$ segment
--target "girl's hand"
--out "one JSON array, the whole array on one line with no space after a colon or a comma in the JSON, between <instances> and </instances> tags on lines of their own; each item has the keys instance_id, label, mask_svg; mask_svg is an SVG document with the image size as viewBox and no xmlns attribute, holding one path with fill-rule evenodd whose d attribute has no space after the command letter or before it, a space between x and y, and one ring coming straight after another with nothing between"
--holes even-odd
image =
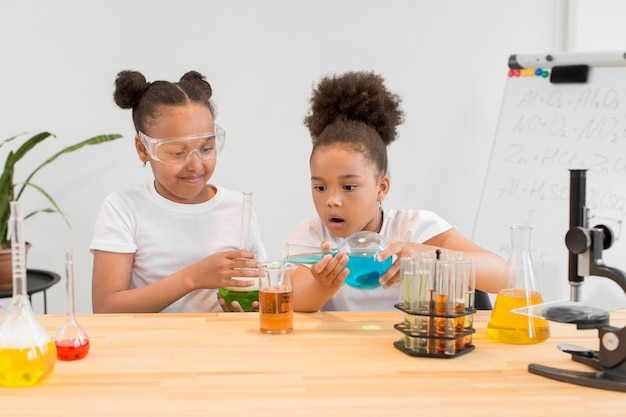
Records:
<instances>
[{"instance_id":1,"label":"girl's hand","mask_svg":"<svg viewBox=\"0 0 626 417\"><path fill-rule=\"evenodd\" d=\"M236 280L231 278L236 277L258 277L258 268L259 262L255 260L255 255L253 252L241 250L232 250L212 254L195 265L197 269L191 278L193 282L193 287L197 289L232 287L247 287L255 284L250 280Z\"/></svg>"},{"instance_id":2,"label":"girl's hand","mask_svg":"<svg viewBox=\"0 0 626 417\"><path fill-rule=\"evenodd\" d=\"M381 262L390 257L397 256L389 269L384 275L380 277L379 281L386 290L395 284L400 282L400 259L403 257L411 257L416 251L414 250L416 244L411 244L404 242L392 241L394 242L390 242L390 246L384 250L378 255L377 260Z\"/></svg>"},{"instance_id":3,"label":"girl's hand","mask_svg":"<svg viewBox=\"0 0 626 417\"><path fill-rule=\"evenodd\" d=\"M345 267L349 259L347 253L344 251L340 251L334 256L331 254L327 254L318 262L311 267L310 270L315 280L325 286L332 287L340 287L349 273L349 269Z\"/></svg>"}]
</instances>

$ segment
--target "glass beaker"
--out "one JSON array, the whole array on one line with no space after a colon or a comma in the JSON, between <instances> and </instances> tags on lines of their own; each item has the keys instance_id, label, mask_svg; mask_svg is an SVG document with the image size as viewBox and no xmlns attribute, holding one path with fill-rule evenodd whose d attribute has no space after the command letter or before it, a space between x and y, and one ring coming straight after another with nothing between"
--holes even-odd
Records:
<instances>
[{"instance_id":1,"label":"glass beaker","mask_svg":"<svg viewBox=\"0 0 626 417\"><path fill-rule=\"evenodd\" d=\"M259 270L260 293L259 308L259 320L261 333L274 334L284 334L293 332L293 285L292 281L293 275L296 269L296 265L291 263L277 262L260 263Z\"/></svg>"},{"instance_id":2,"label":"glass beaker","mask_svg":"<svg viewBox=\"0 0 626 417\"><path fill-rule=\"evenodd\" d=\"M511 249L505 272L510 287L500 291L497 295L493 310L486 331L487 335L501 342L516 344L530 344L542 342L550 336L549 323L544 319L512 312L510 310L543 303L535 273L530 252L530 241L532 228L525 226L512 226L511 231Z\"/></svg>"},{"instance_id":3,"label":"glass beaker","mask_svg":"<svg viewBox=\"0 0 626 417\"><path fill-rule=\"evenodd\" d=\"M337 249L332 249L327 252L322 252L320 248L311 247L311 251L307 253L293 253L293 248L302 248L302 246L296 245L287 245L288 254L286 259L291 263L313 264L317 263L328 253L334 255L340 251L344 251L349 255L349 260L346 266L350 271L350 273L344 282L353 287L363 289L372 289L380 286L379 279L393 265L391 256L380 263L376 258L389 244L385 238L378 233L366 231L362 231L347 236Z\"/></svg>"},{"instance_id":4,"label":"glass beaker","mask_svg":"<svg viewBox=\"0 0 626 417\"><path fill-rule=\"evenodd\" d=\"M78 323L75 317L74 290L74 272L73 249L66 249L66 259L65 263L66 271L66 317L64 323L57 333L55 339L55 345L57 349L57 359L62 360L69 361L81 359L87 356L90 347L90 343L86 333Z\"/></svg>"},{"instance_id":5,"label":"glass beaker","mask_svg":"<svg viewBox=\"0 0 626 417\"><path fill-rule=\"evenodd\" d=\"M13 296L6 315L0 325L0 385L8 387L23 387L33 385L43 380L52 373L56 364L56 349L54 343L37 318L32 308L27 292L27 280L25 260L25 242L23 234L23 220L19 202L10 202L11 211L10 224L11 230L13 289Z\"/></svg>"},{"instance_id":6,"label":"glass beaker","mask_svg":"<svg viewBox=\"0 0 626 417\"><path fill-rule=\"evenodd\" d=\"M219 294L224 300L229 310L232 310L232 302L235 301L239 303L243 311L252 311L252 307L253 303L259 300L259 289L258 278L254 277L233 277L234 280L247 281L253 281L254 285L246 287L225 287L219 289ZM250 228L252 209L252 192L243 192L242 212L241 223L241 232L240 249L245 250L250 250Z\"/></svg>"}]
</instances>

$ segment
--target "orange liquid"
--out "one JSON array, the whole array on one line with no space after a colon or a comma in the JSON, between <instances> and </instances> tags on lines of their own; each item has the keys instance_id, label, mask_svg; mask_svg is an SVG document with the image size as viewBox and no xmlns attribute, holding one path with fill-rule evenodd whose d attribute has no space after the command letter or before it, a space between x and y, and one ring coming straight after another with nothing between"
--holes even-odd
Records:
<instances>
[{"instance_id":1,"label":"orange liquid","mask_svg":"<svg viewBox=\"0 0 626 417\"><path fill-rule=\"evenodd\" d=\"M0 385L8 387L24 387L33 385L41 381L51 374L56 364L57 355L54 342L51 340L43 345L24 348L0 348Z\"/></svg>"},{"instance_id":2,"label":"orange liquid","mask_svg":"<svg viewBox=\"0 0 626 417\"><path fill-rule=\"evenodd\" d=\"M475 304L474 300L475 296L475 292L465 292L465 308L474 308ZM467 331L473 329L473 314L469 314L464 317L464 326ZM464 337L464 346L469 347L472 343L472 333Z\"/></svg>"},{"instance_id":3,"label":"orange liquid","mask_svg":"<svg viewBox=\"0 0 626 417\"><path fill-rule=\"evenodd\" d=\"M511 309L514 309L542 303L542 298L540 294L535 292L527 295L525 290L519 289L508 289L498 293L489 323L486 330L487 335L501 342L516 344L530 344L542 342L550 336L549 326L547 320L510 312Z\"/></svg>"},{"instance_id":4,"label":"orange liquid","mask_svg":"<svg viewBox=\"0 0 626 417\"><path fill-rule=\"evenodd\" d=\"M265 333L281 334L293 332L293 291L281 292L275 288L267 288L259 292L259 304L260 332Z\"/></svg>"},{"instance_id":5,"label":"orange liquid","mask_svg":"<svg viewBox=\"0 0 626 417\"><path fill-rule=\"evenodd\" d=\"M448 313L446 309L448 301L448 296L440 294L438 296L437 313L440 315L444 315ZM449 324L450 319L444 318L437 318L437 331L438 335L442 336L447 335L447 328ZM450 348L451 340L447 339L438 339L438 352L446 352Z\"/></svg>"},{"instance_id":6,"label":"orange liquid","mask_svg":"<svg viewBox=\"0 0 626 417\"><path fill-rule=\"evenodd\" d=\"M465 317L461 316L454 319L454 328L455 336L463 333L465 329ZM461 351L465 347L464 338L460 337L455 339L454 343L455 351ZM463 314L465 311L465 306L464 302L455 302L454 304L455 314Z\"/></svg>"}]
</instances>

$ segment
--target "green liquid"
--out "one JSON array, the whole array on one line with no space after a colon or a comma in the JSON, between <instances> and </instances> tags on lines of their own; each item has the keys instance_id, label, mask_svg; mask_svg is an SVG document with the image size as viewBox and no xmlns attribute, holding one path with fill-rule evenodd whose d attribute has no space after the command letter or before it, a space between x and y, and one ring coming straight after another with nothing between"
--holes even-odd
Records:
<instances>
[{"instance_id":1,"label":"green liquid","mask_svg":"<svg viewBox=\"0 0 626 417\"><path fill-rule=\"evenodd\" d=\"M251 291L234 291L222 288L220 288L219 291L220 296L224 299L229 310L233 311L231 305L232 301L237 301L241 306L243 310L247 312L252 311L252 305L254 301L259 301L259 290Z\"/></svg>"}]
</instances>

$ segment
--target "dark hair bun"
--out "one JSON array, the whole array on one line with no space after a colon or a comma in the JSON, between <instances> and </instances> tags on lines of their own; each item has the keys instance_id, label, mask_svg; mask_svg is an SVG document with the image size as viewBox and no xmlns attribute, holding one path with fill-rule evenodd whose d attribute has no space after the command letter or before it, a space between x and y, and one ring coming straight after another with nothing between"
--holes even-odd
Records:
<instances>
[{"instance_id":1,"label":"dark hair bun","mask_svg":"<svg viewBox=\"0 0 626 417\"><path fill-rule=\"evenodd\" d=\"M206 80L205 76L196 71L191 70L193 71L189 71L182 76L178 84L188 84L194 89L198 89L203 91L203 94L207 95L206 99L209 99L212 95L212 89L210 85Z\"/></svg>"},{"instance_id":2,"label":"dark hair bun","mask_svg":"<svg viewBox=\"0 0 626 417\"><path fill-rule=\"evenodd\" d=\"M387 90L385 86L383 77L371 72L348 72L341 75L328 76L322 79L314 90L310 100L311 106L310 112L305 119L305 123L313 137L319 136L324 129L335 121L340 119L364 122L376 130L386 145L394 141L397 135L396 127L403 122L403 112L400 107L401 97Z\"/></svg>"},{"instance_id":3,"label":"dark hair bun","mask_svg":"<svg viewBox=\"0 0 626 417\"><path fill-rule=\"evenodd\" d=\"M144 92L150 85L142 74L136 71L125 70L118 73L115 83L114 100L118 106L124 109L130 109L137 106Z\"/></svg>"}]
</instances>

